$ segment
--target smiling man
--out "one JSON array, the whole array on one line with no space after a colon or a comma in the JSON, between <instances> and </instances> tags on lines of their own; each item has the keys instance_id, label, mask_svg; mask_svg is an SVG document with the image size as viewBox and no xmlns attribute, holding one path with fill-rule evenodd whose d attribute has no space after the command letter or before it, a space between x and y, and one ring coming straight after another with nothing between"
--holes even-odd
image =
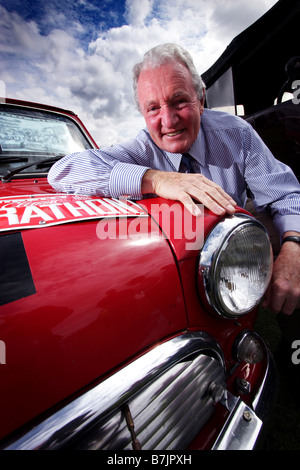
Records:
<instances>
[{"instance_id":1,"label":"smiling man","mask_svg":"<svg viewBox=\"0 0 300 470\"><path fill-rule=\"evenodd\" d=\"M157 68L142 70L139 76L138 83L138 100L150 134L155 143L160 147L172 153L182 153L187 152L196 139L199 133L201 116L204 108L203 97L199 100L188 69L182 63L166 63Z\"/></svg>"},{"instance_id":2,"label":"smiling man","mask_svg":"<svg viewBox=\"0 0 300 470\"><path fill-rule=\"evenodd\" d=\"M238 117L204 108L204 85L188 52L173 43L156 46L146 53L142 62L134 67L134 90L138 108L144 117L147 127L140 132L136 138L113 147L91 150L67 156L56 163L49 172L49 181L56 190L72 193L117 197L125 195L135 199L140 199L148 194L154 194L168 199L181 201L195 216L201 214L197 203L201 203L216 214L234 213L236 204L245 208L249 191L256 211L268 211L271 215L281 241L282 247L274 265L274 274L266 298L265 305L270 307L275 313L282 312L290 316L300 305L300 185L290 168L276 160L260 138L249 124Z\"/></svg>"},{"instance_id":3,"label":"smiling man","mask_svg":"<svg viewBox=\"0 0 300 470\"><path fill-rule=\"evenodd\" d=\"M192 81L192 77L186 66L179 62L167 62L157 67L142 70L139 74L137 85L138 104L145 120L150 135L154 143L160 148L172 154L184 154L188 152L198 137L204 106L204 89L202 84L200 98ZM189 208L192 213L198 215L198 208L193 202L192 198L201 202L217 214L223 214L226 210L230 213L234 212L235 201L230 198L218 187L201 175L199 171L183 178L180 174L176 173L163 172L159 170L148 170L143 177L141 188L142 194L153 193L171 199L178 199Z\"/></svg>"}]
</instances>

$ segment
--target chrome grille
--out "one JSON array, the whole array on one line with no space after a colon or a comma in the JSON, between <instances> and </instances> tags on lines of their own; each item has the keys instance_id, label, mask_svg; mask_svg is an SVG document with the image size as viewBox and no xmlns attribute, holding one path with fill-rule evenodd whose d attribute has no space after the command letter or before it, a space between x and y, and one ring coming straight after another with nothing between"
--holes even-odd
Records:
<instances>
[{"instance_id":1,"label":"chrome grille","mask_svg":"<svg viewBox=\"0 0 300 470\"><path fill-rule=\"evenodd\" d=\"M212 382L225 386L224 363L222 350L212 337L203 332L196 332L179 336L158 345L112 375L41 422L32 429L12 441L2 445L0 449L108 449L112 450L131 449L135 439L126 423L124 407L129 411L133 421L135 433L142 449L183 449L188 445L214 412L214 402L207 391Z\"/></svg>"},{"instance_id":2,"label":"chrome grille","mask_svg":"<svg viewBox=\"0 0 300 470\"><path fill-rule=\"evenodd\" d=\"M188 360L175 365L127 402L134 424L135 432L142 449L153 450L161 450L184 449L191 441L207 421L213 412L214 408L214 402L207 392L209 384L213 381L224 384L223 375L223 369L219 361L206 355L201 354L192 360ZM92 439L88 437L81 442L80 448L91 449L120 450L132 450L132 439L121 406L116 412L99 424L97 430L90 431Z\"/></svg>"}]
</instances>

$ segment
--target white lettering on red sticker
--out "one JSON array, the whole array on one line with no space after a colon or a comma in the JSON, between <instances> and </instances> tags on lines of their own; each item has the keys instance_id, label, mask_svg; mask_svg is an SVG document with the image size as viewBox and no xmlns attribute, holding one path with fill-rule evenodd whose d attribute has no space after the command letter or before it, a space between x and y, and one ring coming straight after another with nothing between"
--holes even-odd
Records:
<instances>
[{"instance_id":1,"label":"white lettering on red sticker","mask_svg":"<svg viewBox=\"0 0 300 470\"><path fill-rule=\"evenodd\" d=\"M0 231L4 231L18 229L37 228L60 224L93 219L127 217L147 217L146 213L139 205L132 201L93 197L81 195L74 195L53 194L49 195L39 195L17 196L0 198Z\"/></svg>"}]
</instances>

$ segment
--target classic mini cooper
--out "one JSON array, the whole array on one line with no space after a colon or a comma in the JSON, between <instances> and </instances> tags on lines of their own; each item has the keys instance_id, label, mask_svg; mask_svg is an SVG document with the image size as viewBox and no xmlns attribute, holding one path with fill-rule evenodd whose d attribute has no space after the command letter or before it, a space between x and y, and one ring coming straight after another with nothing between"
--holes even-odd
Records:
<instances>
[{"instance_id":1,"label":"classic mini cooper","mask_svg":"<svg viewBox=\"0 0 300 470\"><path fill-rule=\"evenodd\" d=\"M1 286L0 297L0 445L1 449L173 450L230 449L252 449L259 444L274 389L274 368L268 349L254 330L258 305L268 285L272 269L272 251L266 229L245 210L239 209L234 216L219 217L206 210L197 219L188 214L180 203L154 198L137 201L56 193L47 182L47 173L52 164L67 153L97 146L77 116L69 111L32 103L3 99L0 105L0 205Z\"/></svg>"}]
</instances>

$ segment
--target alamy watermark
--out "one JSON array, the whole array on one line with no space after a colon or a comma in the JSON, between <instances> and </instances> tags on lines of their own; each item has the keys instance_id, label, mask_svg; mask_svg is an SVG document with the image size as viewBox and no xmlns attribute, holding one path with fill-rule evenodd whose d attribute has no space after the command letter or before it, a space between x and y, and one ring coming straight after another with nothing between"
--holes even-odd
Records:
<instances>
[{"instance_id":1,"label":"alamy watermark","mask_svg":"<svg viewBox=\"0 0 300 470\"><path fill-rule=\"evenodd\" d=\"M6 85L4 81L0 80L0 103L5 103L6 101Z\"/></svg>"},{"instance_id":2,"label":"alamy watermark","mask_svg":"<svg viewBox=\"0 0 300 470\"><path fill-rule=\"evenodd\" d=\"M291 346L295 351L292 354L291 359L293 364L296 365L300 364L300 340L294 340Z\"/></svg>"},{"instance_id":3,"label":"alamy watermark","mask_svg":"<svg viewBox=\"0 0 300 470\"><path fill-rule=\"evenodd\" d=\"M4 341L0 340L0 364L6 364L6 345Z\"/></svg>"},{"instance_id":4,"label":"alamy watermark","mask_svg":"<svg viewBox=\"0 0 300 470\"><path fill-rule=\"evenodd\" d=\"M180 204L173 203L171 206L166 203L159 204L155 203L151 204L150 217L145 212L145 217L142 216L133 218L128 216L112 218L103 218L98 222L96 230L97 237L101 240L110 239L126 239L138 242L146 242L158 237L162 234L166 239L175 240L182 240L186 250L199 250L203 246L204 234L204 218L194 216ZM204 211L204 206L197 205L201 210Z\"/></svg>"},{"instance_id":5,"label":"alamy watermark","mask_svg":"<svg viewBox=\"0 0 300 470\"><path fill-rule=\"evenodd\" d=\"M293 93L293 98L292 100L293 104L299 104L300 102L300 80L295 80L292 84L291 88L294 90Z\"/></svg>"}]
</instances>

